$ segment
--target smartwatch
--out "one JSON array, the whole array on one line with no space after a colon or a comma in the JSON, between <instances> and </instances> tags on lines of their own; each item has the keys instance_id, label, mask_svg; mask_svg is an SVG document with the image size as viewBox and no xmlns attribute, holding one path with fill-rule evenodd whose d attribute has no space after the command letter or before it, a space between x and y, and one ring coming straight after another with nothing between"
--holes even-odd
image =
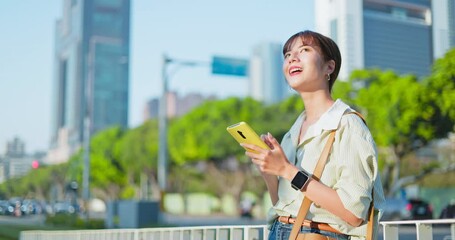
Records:
<instances>
[{"instance_id":1,"label":"smartwatch","mask_svg":"<svg viewBox=\"0 0 455 240\"><path fill-rule=\"evenodd\" d=\"M292 180L291 183L292 188L293 188L298 191L301 191L308 181L310 177L305 171L299 171Z\"/></svg>"}]
</instances>

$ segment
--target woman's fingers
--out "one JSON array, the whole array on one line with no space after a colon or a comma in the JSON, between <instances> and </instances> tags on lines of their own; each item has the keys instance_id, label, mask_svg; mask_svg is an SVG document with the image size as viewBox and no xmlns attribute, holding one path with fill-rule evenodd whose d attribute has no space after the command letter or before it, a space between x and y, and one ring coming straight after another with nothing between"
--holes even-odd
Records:
<instances>
[{"instance_id":1,"label":"woman's fingers","mask_svg":"<svg viewBox=\"0 0 455 240\"><path fill-rule=\"evenodd\" d=\"M264 167L265 164L263 163L265 163L264 160L253 158L251 159L253 163L254 164L258 167L261 172L263 172L265 170Z\"/></svg>"},{"instance_id":2,"label":"woman's fingers","mask_svg":"<svg viewBox=\"0 0 455 240\"><path fill-rule=\"evenodd\" d=\"M279 142L273 137L271 133L267 133L267 140L273 148L280 146Z\"/></svg>"},{"instance_id":3,"label":"woman's fingers","mask_svg":"<svg viewBox=\"0 0 455 240\"><path fill-rule=\"evenodd\" d=\"M264 142L270 149L274 149L274 147L270 141L269 140L267 136L268 135L263 134L262 133L261 138Z\"/></svg>"},{"instance_id":4,"label":"woman's fingers","mask_svg":"<svg viewBox=\"0 0 455 240\"><path fill-rule=\"evenodd\" d=\"M246 149L254 152L261 153L266 150L262 148L261 148L258 146L253 144L241 143L240 146L244 147Z\"/></svg>"}]
</instances>

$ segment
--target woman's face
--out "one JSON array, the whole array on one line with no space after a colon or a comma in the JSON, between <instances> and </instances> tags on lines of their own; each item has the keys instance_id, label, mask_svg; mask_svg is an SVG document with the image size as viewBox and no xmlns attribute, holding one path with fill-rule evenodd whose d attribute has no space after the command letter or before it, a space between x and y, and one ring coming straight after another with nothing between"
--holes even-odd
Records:
<instances>
[{"instance_id":1,"label":"woman's face","mask_svg":"<svg viewBox=\"0 0 455 240\"><path fill-rule=\"evenodd\" d=\"M297 38L291 45L290 51L286 52L284 56L283 71L288 84L295 90L299 92L310 92L318 90L322 88L328 88L328 83L327 79L328 67L318 49L313 46L304 44L301 38Z\"/></svg>"}]
</instances>

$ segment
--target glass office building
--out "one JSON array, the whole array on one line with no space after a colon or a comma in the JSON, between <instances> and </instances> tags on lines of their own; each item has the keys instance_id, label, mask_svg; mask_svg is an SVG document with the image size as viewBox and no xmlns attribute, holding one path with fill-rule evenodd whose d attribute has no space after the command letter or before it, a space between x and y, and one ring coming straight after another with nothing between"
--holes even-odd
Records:
<instances>
[{"instance_id":1,"label":"glass office building","mask_svg":"<svg viewBox=\"0 0 455 240\"><path fill-rule=\"evenodd\" d=\"M94 133L107 127L117 125L127 128L128 122L129 76L130 36L130 0L64 0L63 9L63 17L57 21L55 34L54 77L52 129L51 138L50 162L63 162L82 145L85 130L84 119L88 118L90 122L90 132Z\"/></svg>"},{"instance_id":2,"label":"glass office building","mask_svg":"<svg viewBox=\"0 0 455 240\"><path fill-rule=\"evenodd\" d=\"M279 102L290 96L291 92L290 88L287 83L282 72L283 57L282 54L282 45L280 44L266 42L268 43L262 43L254 46L250 61L249 80L249 84L250 96L255 99L263 102L267 104L271 104Z\"/></svg>"},{"instance_id":3,"label":"glass office building","mask_svg":"<svg viewBox=\"0 0 455 240\"><path fill-rule=\"evenodd\" d=\"M432 64L435 59L443 56L454 44L453 38L454 30L453 18L454 12L453 0L325 0L316 0L315 5L316 30L333 38L339 46L343 58L343 62L340 74L340 79L347 79L353 69L378 68L385 70L389 69L401 74L413 74L422 77L430 73Z\"/></svg>"}]
</instances>

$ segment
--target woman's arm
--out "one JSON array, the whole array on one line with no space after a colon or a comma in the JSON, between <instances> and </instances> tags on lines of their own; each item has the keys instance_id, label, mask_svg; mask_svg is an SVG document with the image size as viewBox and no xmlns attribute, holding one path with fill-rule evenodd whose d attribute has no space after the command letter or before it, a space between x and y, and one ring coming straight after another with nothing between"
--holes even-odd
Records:
<instances>
[{"instance_id":1,"label":"woman's arm","mask_svg":"<svg viewBox=\"0 0 455 240\"><path fill-rule=\"evenodd\" d=\"M292 180L299 170L298 168L289 162L277 140L270 135L267 135L267 139L274 147L269 150L265 150L250 144L242 144L243 147L250 148L258 153L246 152L246 155L250 157L255 165L256 164L263 175L272 176L276 179L274 176L280 176L292 182ZM310 179L303 190L306 196L310 199L317 205L318 205L344 220L350 225L355 226L359 226L363 221L363 219L359 218L345 208L341 200L336 191L315 180ZM272 183L273 181L269 179L265 181ZM274 188L277 195L277 185ZM269 193L272 193L269 188Z\"/></svg>"},{"instance_id":2,"label":"woman's arm","mask_svg":"<svg viewBox=\"0 0 455 240\"><path fill-rule=\"evenodd\" d=\"M305 192L305 196L312 200L315 204L327 210L335 215L339 217L350 225L356 227L361 225L364 220L356 216L350 211L345 208L340 198L335 190L325 185L320 182L310 178L307 183L302 190ZM281 176L285 178L291 182L292 180L299 170L297 167L289 163L289 165L282 171Z\"/></svg>"},{"instance_id":3,"label":"woman's arm","mask_svg":"<svg viewBox=\"0 0 455 240\"><path fill-rule=\"evenodd\" d=\"M339 217L353 227L357 227L361 225L364 220L356 216L350 211L345 208L339 196L335 190L325 185L320 182L313 179L310 179L304 190L305 196L312 200L315 204L327 210L335 215Z\"/></svg>"},{"instance_id":4,"label":"woman's arm","mask_svg":"<svg viewBox=\"0 0 455 240\"><path fill-rule=\"evenodd\" d=\"M278 200L278 179L276 176L267 174L261 172L266 184L271 200L271 201L274 206L277 202Z\"/></svg>"}]
</instances>

